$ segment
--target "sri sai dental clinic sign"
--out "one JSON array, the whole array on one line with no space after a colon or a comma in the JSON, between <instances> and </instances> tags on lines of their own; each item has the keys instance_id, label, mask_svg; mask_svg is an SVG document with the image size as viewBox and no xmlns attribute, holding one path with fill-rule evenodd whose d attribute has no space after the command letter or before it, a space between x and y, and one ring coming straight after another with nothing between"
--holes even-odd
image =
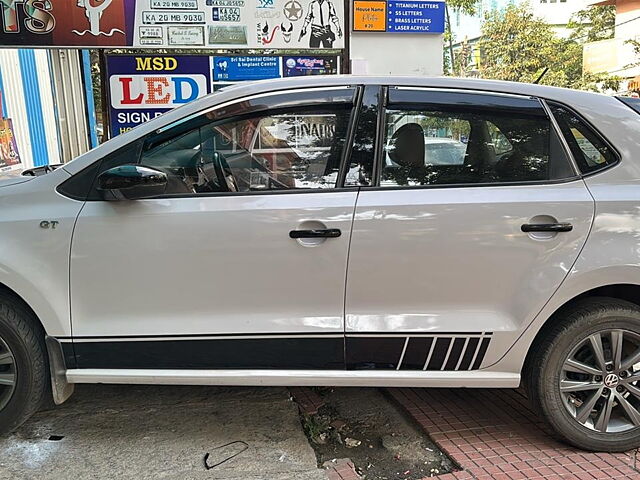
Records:
<instances>
[{"instance_id":1,"label":"sri sai dental clinic sign","mask_svg":"<svg viewBox=\"0 0 640 480\"><path fill-rule=\"evenodd\" d=\"M107 56L107 71L109 91L111 137L123 133L138 125L158 116L171 109L192 101L209 93L211 88L211 77L210 58L206 56L180 56L126 55L126 56Z\"/></svg>"}]
</instances>

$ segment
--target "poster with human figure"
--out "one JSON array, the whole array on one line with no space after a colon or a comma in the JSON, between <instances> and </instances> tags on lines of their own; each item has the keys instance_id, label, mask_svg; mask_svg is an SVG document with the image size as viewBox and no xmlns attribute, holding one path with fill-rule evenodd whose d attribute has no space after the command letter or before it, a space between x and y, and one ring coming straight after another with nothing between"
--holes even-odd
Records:
<instances>
[{"instance_id":1,"label":"poster with human figure","mask_svg":"<svg viewBox=\"0 0 640 480\"><path fill-rule=\"evenodd\" d=\"M342 29L340 23L340 19L337 14L334 4L331 0L312 0L308 7L306 16L299 37L299 41L306 36L310 26L309 48L332 48L336 39L336 34L340 39L342 36Z\"/></svg>"},{"instance_id":2,"label":"poster with human figure","mask_svg":"<svg viewBox=\"0 0 640 480\"><path fill-rule=\"evenodd\" d=\"M33 47L70 47L107 48L128 47L156 49L160 48L199 49L205 48L244 49L340 49L344 47L344 2L337 0L46 0L0 0L0 46Z\"/></svg>"}]
</instances>

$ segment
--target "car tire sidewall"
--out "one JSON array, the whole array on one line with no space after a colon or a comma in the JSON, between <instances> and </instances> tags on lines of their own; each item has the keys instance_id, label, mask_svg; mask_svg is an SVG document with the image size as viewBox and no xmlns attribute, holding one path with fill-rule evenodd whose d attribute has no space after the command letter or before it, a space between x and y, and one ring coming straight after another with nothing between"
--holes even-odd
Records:
<instances>
[{"instance_id":1,"label":"car tire sidewall","mask_svg":"<svg viewBox=\"0 0 640 480\"><path fill-rule=\"evenodd\" d=\"M0 318L0 336L6 342L14 357L16 374L16 384L12 395L8 403L0 412L0 432L6 432L12 430L23 422L25 417L33 413L33 406L41 401L43 390L43 380L40 376L45 374L36 366L43 365L45 360L41 357L44 353L42 349L33 349L17 331Z\"/></svg>"},{"instance_id":2,"label":"car tire sidewall","mask_svg":"<svg viewBox=\"0 0 640 480\"><path fill-rule=\"evenodd\" d=\"M573 348L590 335L599 331L618 328L632 331L640 335L640 311L623 309L618 308L593 313L582 317L580 321L574 323L552 342L549 354L541 366L539 379L541 408L549 423L569 442L581 448L608 450L617 446L640 441L640 427L633 428L627 432L613 433L607 433L597 432L581 425L577 422L566 408L561 395L559 387L562 366L569 353ZM584 444L580 440L583 436L589 441L589 445Z\"/></svg>"}]
</instances>

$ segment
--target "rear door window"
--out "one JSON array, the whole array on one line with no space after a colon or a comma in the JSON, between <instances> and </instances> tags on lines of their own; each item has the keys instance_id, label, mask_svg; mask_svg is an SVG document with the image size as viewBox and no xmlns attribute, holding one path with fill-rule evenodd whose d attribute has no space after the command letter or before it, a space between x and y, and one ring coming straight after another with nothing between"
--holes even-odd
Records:
<instances>
[{"instance_id":1,"label":"rear door window","mask_svg":"<svg viewBox=\"0 0 640 480\"><path fill-rule=\"evenodd\" d=\"M575 177L575 173L543 107L536 98L495 96L487 94L448 93L426 91L391 90L385 117L384 159L381 171L380 186L404 186L490 184L549 181Z\"/></svg>"}]
</instances>

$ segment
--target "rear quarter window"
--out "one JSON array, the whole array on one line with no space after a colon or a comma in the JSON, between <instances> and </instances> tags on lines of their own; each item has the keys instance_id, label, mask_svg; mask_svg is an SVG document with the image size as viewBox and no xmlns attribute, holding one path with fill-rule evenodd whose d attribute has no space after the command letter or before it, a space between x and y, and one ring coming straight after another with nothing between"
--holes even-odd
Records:
<instances>
[{"instance_id":1,"label":"rear quarter window","mask_svg":"<svg viewBox=\"0 0 640 480\"><path fill-rule=\"evenodd\" d=\"M640 98L622 97L617 97L619 100L627 105L638 113L640 114Z\"/></svg>"},{"instance_id":2,"label":"rear quarter window","mask_svg":"<svg viewBox=\"0 0 640 480\"><path fill-rule=\"evenodd\" d=\"M557 121L561 131L566 140L580 170L584 174L595 172L611 165L618 161L618 156L599 134L574 112L568 108L560 104L549 102L549 106L553 114Z\"/></svg>"}]
</instances>

